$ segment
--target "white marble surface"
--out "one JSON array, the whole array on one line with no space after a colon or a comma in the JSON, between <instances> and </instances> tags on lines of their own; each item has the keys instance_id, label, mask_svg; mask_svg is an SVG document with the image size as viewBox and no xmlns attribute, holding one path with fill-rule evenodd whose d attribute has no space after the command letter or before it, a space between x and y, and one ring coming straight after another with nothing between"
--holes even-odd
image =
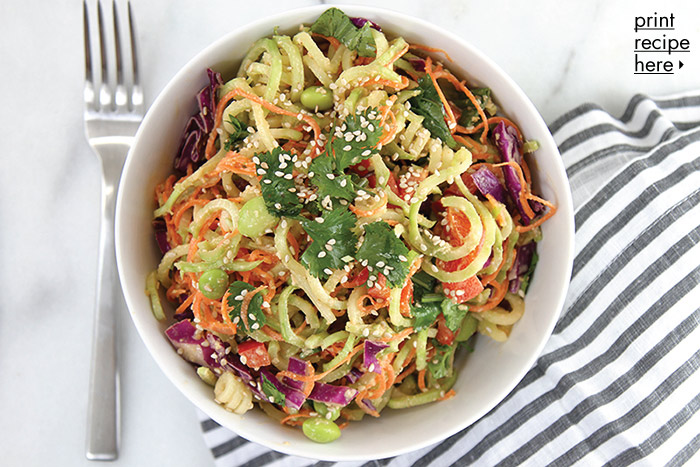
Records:
<instances>
[{"instance_id":1,"label":"white marble surface","mask_svg":"<svg viewBox=\"0 0 700 467\"><path fill-rule=\"evenodd\" d=\"M75 0L5 0L0 3L0 161L0 282L3 296L0 305L0 465L72 466L89 464L84 455L87 387L98 235L99 167L83 137L81 100L83 72L81 1ZM700 37L700 3L688 1L578 1L534 0L527 2L455 0L431 2L417 0L367 1L351 2L383 6L419 16L466 38L501 65L524 89L549 123L565 111L583 102L594 102L619 115L631 96L636 93L667 94L700 87ZM169 383L146 352L125 312L120 315L120 359L123 407L121 456L115 465L163 465L176 466L211 465L213 461L200 436L194 408ZM233 28L275 12L316 3L311 0L265 0L242 2L235 0L131 0L142 54L142 78L149 103L175 72L201 48ZM681 56L686 66L674 76L634 76L633 69L634 16L675 13L676 35L690 38L692 52Z\"/></svg>"}]
</instances>

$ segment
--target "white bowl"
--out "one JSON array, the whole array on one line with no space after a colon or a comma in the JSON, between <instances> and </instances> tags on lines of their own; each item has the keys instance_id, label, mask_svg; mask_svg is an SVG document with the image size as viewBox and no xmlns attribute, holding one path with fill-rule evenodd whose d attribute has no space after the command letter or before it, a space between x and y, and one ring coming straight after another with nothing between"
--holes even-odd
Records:
<instances>
[{"instance_id":1,"label":"white bowl","mask_svg":"<svg viewBox=\"0 0 700 467\"><path fill-rule=\"evenodd\" d=\"M538 245L539 263L526 298L526 313L514 328L508 341L501 344L479 337L474 351L459 371L455 398L408 410L386 410L378 420L368 416L361 422L350 424L338 441L323 445L308 440L300 430L283 427L257 409L240 416L228 412L214 402L212 389L200 380L191 366L177 355L163 333L165 326L154 319L144 290L145 276L158 265L159 255L152 233L153 190L156 184L169 175L184 125L196 108L195 95L207 82L205 70L208 66L229 77L234 75L238 64L251 44L258 38L271 34L275 26L291 31L301 23L311 24L326 8L325 4L288 12L258 21L229 34L212 44L195 57L171 80L152 105L139 130L122 174L116 211L116 249L121 283L130 314L147 348L166 375L190 401L218 422L245 438L284 453L326 460L368 460L398 455L433 444L471 425L498 404L519 382L534 363L551 333L563 305L572 266L574 229L572 204L568 182L557 148L541 116L519 87L494 63L462 39L422 20L392 11L360 6L340 6L349 15L372 19L393 35L400 35L410 41L445 49L455 61L448 65L457 75L468 79L471 85L488 85L504 113L517 123L526 137L540 142L540 148L535 154L537 176L542 194L558 206L558 213L543 225L544 238Z\"/></svg>"}]
</instances>

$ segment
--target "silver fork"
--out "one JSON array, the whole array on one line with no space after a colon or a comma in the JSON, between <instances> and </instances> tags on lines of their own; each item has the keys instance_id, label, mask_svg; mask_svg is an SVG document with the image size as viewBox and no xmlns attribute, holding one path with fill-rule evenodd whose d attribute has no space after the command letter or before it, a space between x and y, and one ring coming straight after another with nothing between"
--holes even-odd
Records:
<instances>
[{"instance_id":1,"label":"silver fork","mask_svg":"<svg viewBox=\"0 0 700 467\"><path fill-rule=\"evenodd\" d=\"M143 96L139 80L130 5L127 0L125 19L127 34L122 34L118 4L112 1L112 25L105 24L101 0L96 1L96 14L90 15L87 0L84 0L85 83L84 94L85 105L84 114L87 140L100 161L102 172L102 197L98 271L88 408L86 455L90 460L114 460L118 455L119 423L119 383L116 342L116 314L124 308L116 266L114 234L114 218L117 187L127 152L143 116ZM91 47L91 26L95 26L95 15L98 49L93 56Z\"/></svg>"}]
</instances>

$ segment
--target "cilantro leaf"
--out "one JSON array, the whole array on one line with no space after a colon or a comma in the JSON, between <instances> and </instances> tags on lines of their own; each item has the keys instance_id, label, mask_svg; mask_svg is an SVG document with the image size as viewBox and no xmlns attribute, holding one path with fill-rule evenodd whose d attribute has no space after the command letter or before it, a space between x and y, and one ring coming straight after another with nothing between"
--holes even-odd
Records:
<instances>
[{"instance_id":1,"label":"cilantro leaf","mask_svg":"<svg viewBox=\"0 0 700 467\"><path fill-rule=\"evenodd\" d=\"M350 175L345 173L345 169L371 157L374 148L378 145L382 132L379 113L377 109L371 108L346 117L341 126L337 129L333 139L327 144L325 152L313 160L309 168L309 177L312 184L318 188L318 199L323 200L328 198L351 201L356 197L357 186Z\"/></svg>"},{"instance_id":2,"label":"cilantro leaf","mask_svg":"<svg viewBox=\"0 0 700 467\"><path fill-rule=\"evenodd\" d=\"M477 109L469 99L455 100L454 103L463 111L459 121L459 124L467 128L472 127L481 122ZM470 89L480 107L489 115L494 115L498 110L491 97L491 91L489 87L488 87Z\"/></svg>"},{"instance_id":3,"label":"cilantro leaf","mask_svg":"<svg viewBox=\"0 0 700 467\"><path fill-rule=\"evenodd\" d=\"M297 217L301 213L302 203L297 194L292 172L294 166L291 156L278 147L270 152L259 154L253 159L256 163L256 174L263 176L260 183L263 198L268 212L278 217Z\"/></svg>"},{"instance_id":4,"label":"cilantro leaf","mask_svg":"<svg viewBox=\"0 0 700 467\"><path fill-rule=\"evenodd\" d=\"M433 292L437 280L423 271L419 271L411 277L413 284L413 294L414 302L411 306L411 312L414 319L413 327L416 332L422 330L431 326L442 310L441 305L445 295Z\"/></svg>"},{"instance_id":5,"label":"cilantro leaf","mask_svg":"<svg viewBox=\"0 0 700 467\"><path fill-rule=\"evenodd\" d=\"M373 57L376 53L374 42L370 29L370 22L365 23L362 28L357 28L343 11L337 8L330 8L323 13L311 26L312 32L336 38L348 48L357 51L359 56L368 57Z\"/></svg>"},{"instance_id":6,"label":"cilantro leaf","mask_svg":"<svg viewBox=\"0 0 700 467\"><path fill-rule=\"evenodd\" d=\"M345 207L340 207L330 211L324 212L320 222L316 220L303 220L302 225L307 234L314 240L306 249L301 257L301 262L310 272L315 277L325 278L329 276L329 271L342 268L346 264L341 258L354 255L358 237L350 230L355 227L356 217Z\"/></svg>"},{"instance_id":7,"label":"cilantro leaf","mask_svg":"<svg viewBox=\"0 0 700 467\"><path fill-rule=\"evenodd\" d=\"M459 328L468 311L467 306L456 304L449 299L444 299L441 306L441 310L445 318L445 324L452 332L456 332Z\"/></svg>"},{"instance_id":8,"label":"cilantro leaf","mask_svg":"<svg viewBox=\"0 0 700 467\"><path fill-rule=\"evenodd\" d=\"M411 305L411 312L415 319L413 325L414 331L420 331L431 326L441 311L440 301L417 301Z\"/></svg>"},{"instance_id":9,"label":"cilantro leaf","mask_svg":"<svg viewBox=\"0 0 700 467\"><path fill-rule=\"evenodd\" d=\"M228 305L233 308L229 312L229 316L232 321L241 316L242 302L246 294L254 290L254 286L241 281L235 281L229 286L228 293ZM248 305L248 315L244 321L248 323L249 329L258 329L266 324L266 317L262 309L263 299L263 293L257 292Z\"/></svg>"},{"instance_id":10,"label":"cilantro leaf","mask_svg":"<svg viewBox=\"0 0 700 467\"><path fill-rule=\"evenodd\" d=\"M242 123L234 116L230 116L228 123L232 125L234 129L227 140L224 144L224 149L228 151L232 149L236 142L243 140L248 134Z\"/></svg>"},{"instance_id":11,"label":"cilantro leaf","mask_svg":"<svg viewBox=\"0 0 700 467\"><path fill-rule=\"evenodd\" d=\"M411 278L414 284L414 295L419 301L424 295L433 293L437 280L424 271L420 270L414 274Z\"/></svg>"},{"instance_id":12,"label":"cilantro leaf","mask_svg":"<svg viewBox=\"0 0 700 467\"><path fill-rule=\"evenodd\" d=\"M420 94L410 99L411 108L415 113L424 117L423 124L425 128L429 130L432 136L440 139L453 149L458 145L452 136L444 119L445 111L444 107L437 91L431 80L430 76L426 75L418 81L419 86L415 89L420 91Z\"/></svg>"},{"instance_id":13,"label":"cilantro leaf","mask_svg":"<svg viewBox=\"0 0 700 467\"><path fill-rule=\"evenodd\" d=\"M318 187L318 198L322 200L327 196L344 200L351 201L355 198L356 188L350 176L345 174L341 174L336 171L334 166L334 162L330 155L324 153L313 160L309 169L309 175L312 184Z\"/></svg>"},{"instance_id":14,"label":"cilantro leaf","mask_svg":"<svg viewBox=\"0 0 700 467\"><path fill-rule=\"evenodd\" d=\"M271 398L270 402L281 405L284 405L286 401L286 396L282 392L278 390L272 382L270 382L265 374L261 374L261 388L264 394L270 398Z\"/></svg>"},{"instance_id":15,"label":"cilantro leaf","mask_svg":"<svg viewBox=\"0 0 700 467\"><path fill-rule=\"evenodd\" d=\"M428 361L428 368L435 379L440 379L451 375L453 368L454 353L456 349L456 345L446 346L448 345L441 345L434 341L434 345L436 349L436 353L433 358Z\"/></svg>"},{"instance_id":16,"label":"cilantro leaf","mask_svg":"<svg viewBox=\"0 0 700 467\"><path fill-rule=\"evenodd\" d=\"M371 267L373 271L382 273L386 276L389 287L397 287L402 285L408 273L409 265L407 257L409 251L405 244L395 235L393 230L385 221L378 221L364 226L365 238L358 251L356 256L363 266Z\"/></svg>"},{"instance_id":17,"label":"cilantro leaf","mask_svg":"<svg viewBox=\"0 0 700 467\"><path fill-rule=\"evenodd\" d=\"M379 142L382 132L381 121L379 111L375 108L370 108L360 112L347 116L337 132L331 144L331 149L337 170L342 172L347 168L360 162L365 159L369 158ZM352 139L347 142L346 135L351 135Z\"/></svg>"}]
</instances>

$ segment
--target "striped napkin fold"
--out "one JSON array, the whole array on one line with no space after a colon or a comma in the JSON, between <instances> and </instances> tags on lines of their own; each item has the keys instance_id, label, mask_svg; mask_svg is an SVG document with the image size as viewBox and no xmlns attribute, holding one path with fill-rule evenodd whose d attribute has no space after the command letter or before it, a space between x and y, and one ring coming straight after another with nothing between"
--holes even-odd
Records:
<instances>
[{"instance_id":1,"label":"striped napkin fold","mask_svg":"<svg viewBox=\"0 0 700 467\"><path fill-rule=\"evenodd\" d=\"M508 397L481 420L439 444L395 458L337 465L395 466L498 465L626 465L635 462L650 466L699 462L700 431L700 326L700 92L655 99L642 95L634 96L621 118L616 119L594 104L581 105L559 118L549 127L561 151L571 184L576 214L575 258L571 283L562 316L537 363ZM242 439L200 413L203 436L219 467L334 465L281 454Z\"/></svg>"}]
</instances>

